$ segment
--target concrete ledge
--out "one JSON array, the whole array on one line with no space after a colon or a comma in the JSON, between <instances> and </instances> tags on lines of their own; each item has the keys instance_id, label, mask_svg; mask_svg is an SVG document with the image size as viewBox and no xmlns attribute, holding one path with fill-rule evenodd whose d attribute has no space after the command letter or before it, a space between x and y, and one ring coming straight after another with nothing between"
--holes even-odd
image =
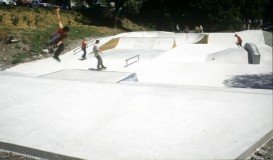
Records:
<instances>
[{"instance_id":1,"label":"concrete ledge","mask_svg":"<svg viewBox=\"0 0 273 160\"><path fill-rule=\"evenodd\" d=\"M43 151L27 147L11 144L10 143L0 142L0 150L9 151L9 152L13 152L20 155L29 157L47 159L64 160L80 160L82 159L67 156L54 153L50 152Z\"/></svg>"},{"instance_id":2,"label":"concrete ledge","mask_svg":"<svg viewBox=\"0 0 273 160\"><path fill-rule=\"evenodd\" d=\"M272 138L273 138L273 130L272 130L268 133L257 142L252 146L244 152L238 157L235 159L247 159L251 157L255 151L257 151L258 148L260 148Z\"/></svg>"},{"instance_id":3,"label":"concrete ledge","mask_svg":"<svg viewBox=\"0 0 273 160\"><path fill-rule=\"evenodd\" d=\"M249 64L260 64L260 58L261 56L256 45L252 43L246 43L244 46L244 48L248 53Z\"/></svg>"},{"instance_id":4,"label":"concrete ledge","mask_svg":"<svg viewBox=\"0 0 273 160\"><path fill-rule=\"evenodd\" d=\"M208 44L208 35L204 34L206 35L199 41L194 44Z\"/></svg>"}]
</instances>

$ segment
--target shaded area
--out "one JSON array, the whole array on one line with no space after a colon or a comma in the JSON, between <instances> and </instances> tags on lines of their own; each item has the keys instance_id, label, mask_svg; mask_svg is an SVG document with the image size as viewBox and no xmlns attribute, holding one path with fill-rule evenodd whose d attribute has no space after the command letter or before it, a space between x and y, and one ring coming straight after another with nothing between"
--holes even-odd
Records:
<instances>
[{"instance_id":1,"label":"shaded area","mask_svg":"<svg viewBox=\"0 0 273 160\"><path fill-rule=\"evenodd\" d=\"M265 74L260 74L242 75L237 75L232 77L232 78L226 80L222 83L229 87L247 88L267 89L273 89L273 78L272 71L271 73Z\"/></svg>"}]
</instances>

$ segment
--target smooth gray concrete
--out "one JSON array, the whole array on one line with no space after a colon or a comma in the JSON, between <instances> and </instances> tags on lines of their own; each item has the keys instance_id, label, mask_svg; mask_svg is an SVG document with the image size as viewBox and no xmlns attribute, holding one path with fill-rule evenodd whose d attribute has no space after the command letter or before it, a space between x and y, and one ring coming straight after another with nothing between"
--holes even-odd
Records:
<instances>
[{"instance_id":1,"label":"smooth gray concrete","mask_svg":"<svg viewBox=\"0 0 273 160\"><path fill-rule=\"evenodd\" d=\"M14 76L0 75L0 118L0 141L60 154L68 156L86 159L214 159L235 159L257 142L272 129L272 90L232 89L222 89L196 87L196 88L173 86L169 86L118 84L83 82Z\"/></svg>"},{"instance_id":2,"label":"smooth gray concrete","mask_svg":"<svg viewBox=\"0 0 273 160\"><path fill-rule=\"evenodd\" d=\"M249 63L252 64L260 64L261 54L260 54L256 45L251 43L246 43L244 46L245 49L248 53L249 59Z\"/></svg>"},{"instance_id":3,"label":"smooth gray concrete","mask_svg":"<svg viewBox=\"0 0 273 160\"><path fill-rule=\"evenodd\" d=\"M76 54L72 51L60 56L61 63L57 62L50 58L18 65L7 70L5 74L0 74L0 141L19 146L23 146L50 153L86 159L211 159L228 159L245 158L265 141L269 138L272 130L272 48L264 44L263 31L245 31L237 33L243 38L243 43L254 43L259 49L261 56L260 65L251 65L246 63L247 55L243 49L239 49L235 44L234 33L209 33L208 44L191 44L205 36L198 34L178 34L167 32L133 32L100 39L102 45L113 38L121 38L118 47L102 53L103 63L108 67L104 72L88 71L89 68L95 68L98 62L92 53L87 55L88 59L84 61L77 60L82 56L80 52ZM137 54L141 56L139 61L125 68L125 60ZM216 56L216 61L208 60L208 56ZM177 42L175 48L171 48L173 39ZM127 82L137 78L138 83ZM115 82L125 77L119 84ZM88 54L93 47L88 47ZM45 75L49 77L40 77Z\"/></svg>"},{"instance_id":4,"label":"smooth gray concrete","mask_svg":"<svg viewBox=\"0 0 273 160\"><path fill-rule=\"evenodd\" d=\"M96 69L94 69L90 68L89 70L69 69L62 70L57 72L53 72L53 73L41 76L39 77L44 78L54 79L67 80L77 81L88 82L109 83L117 83L125 79L133 74L134 73L118 72L111 72L103 70L101 71L96 71Z\"/></svg>"}]
</instances>

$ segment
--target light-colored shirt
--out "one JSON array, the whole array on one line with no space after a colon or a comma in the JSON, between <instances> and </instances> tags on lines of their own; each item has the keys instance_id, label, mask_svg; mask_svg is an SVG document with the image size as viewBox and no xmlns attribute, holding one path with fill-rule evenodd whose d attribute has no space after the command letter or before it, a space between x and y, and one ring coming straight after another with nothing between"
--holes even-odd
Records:
<instances>
[{"instance_id":1,"label":"light-colored shirt","mask_svg":"<svg viewBox=\"0 0 273 160\"><path fill-rule=\"evenodd\" d=\"M94 44L93 48L94 56L98 56L99 54L98 45L96 44Z\"/></svg>"}]
</instances>

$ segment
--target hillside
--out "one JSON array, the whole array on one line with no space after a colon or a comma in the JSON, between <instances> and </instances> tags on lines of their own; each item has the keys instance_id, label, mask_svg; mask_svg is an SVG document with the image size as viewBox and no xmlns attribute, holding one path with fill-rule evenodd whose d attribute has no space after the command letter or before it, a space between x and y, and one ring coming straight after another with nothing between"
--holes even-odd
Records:
<instances>
[{"instance_id":1,"label":"hillside","mask_svg":"<svg viewBox=\"0 0 273 160\"><path fill-rule=\"evenodd\" d=\"M58 26L55 13L53 9L40 8L0 6L0 70L10 67L19 63L35 60L50 56L42 53L41 50L45 45L49 38L56 30ZM63 23L71 28L71 30L67 39L65 42L66 46L66 51L70 49L75 48L75 46L79 45L83 37L95 37L118 34L125 31L122 29L114 28L102 26L86 25L87 18L80 13L75 11L71 11L61 10L61 15ZM123 20L124 24L123 25L126 31L131 30L138 30L142 27L140 27L128 20ZM8 43L10 36L19 41L18 43Z\"/></svg>"}]
</instances>

